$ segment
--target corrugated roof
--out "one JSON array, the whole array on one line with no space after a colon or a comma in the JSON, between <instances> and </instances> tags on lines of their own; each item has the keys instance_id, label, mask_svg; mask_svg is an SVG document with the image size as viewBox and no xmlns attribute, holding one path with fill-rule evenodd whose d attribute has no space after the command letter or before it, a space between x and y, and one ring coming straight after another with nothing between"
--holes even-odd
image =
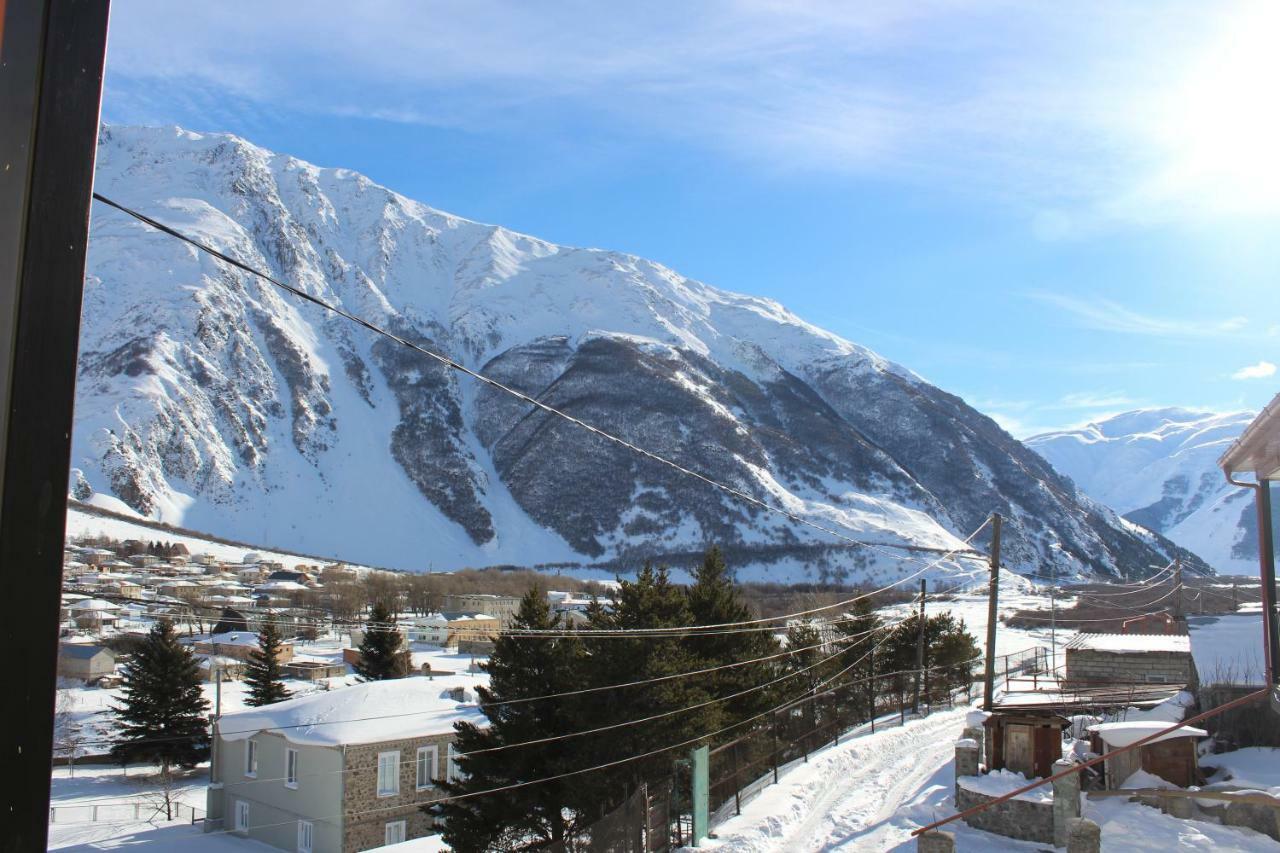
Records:
<instances>
[{"instance_id":1,"label":"corrugated roof","mask_svg":"<svg viewBox=\"0 0 1280 853\"><path fill-rule=\"evenodd\" d=\"M1131 634L1098 633L1094 634L1079 634L1067 644L1066 649L1082 649L1117 653L1178 652L1190 654L1191 649L1190 636L1183 634Z\"/></svg>"}]
</instances>

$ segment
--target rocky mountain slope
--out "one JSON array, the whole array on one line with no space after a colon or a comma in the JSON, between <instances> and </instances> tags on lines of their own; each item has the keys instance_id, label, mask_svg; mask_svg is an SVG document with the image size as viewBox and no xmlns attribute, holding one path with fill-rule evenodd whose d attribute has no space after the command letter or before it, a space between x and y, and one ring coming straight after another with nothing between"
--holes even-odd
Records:
<instances>
[{"instance_id":1,"label":"rocky mountain slope","mask_svg":"<svg viewBox=\"0 0 1280 853\"><path fill-rule=\"evenodd\" d=\"M1062 473L1072 478L1086 494L1124 514L1129 519L1158 532L1196 553L1221 572L1257 572L1256 516L1251 492L1227 484L1216 462L1254 416L1250 411L1223 414L1174 408L1129 411L1074 430L1049 433L1030 438L1026 442Z\"/></svg>"},{"instance_id":2,"label":"rocky mountain slope","mask_svg":"<svg viewBox=\"0 0 1280 853\"><path fill-rule=\"evenodd\" d=\"M1105 573L1162 561L1171 546L1091 502L1040 458L979 413L900 366L799 319L774 301L719 290L644 259L616 252L569 248L442 213L342 169L322 169L230 136L168 129L112 127L101 134L96 188L234 256L589 422L793 512L867 540L951 548L994 509L1008 515L1005 561L1018 569ZM648 556L681 564L709 541L725 544L745 576L790 579L894 577L918 567L765 513L458 374L99 205L94 210L84 312L71 491L79 497L238 539L414 569L497 564L631 565Z\"/></svg>"}]
</instances>

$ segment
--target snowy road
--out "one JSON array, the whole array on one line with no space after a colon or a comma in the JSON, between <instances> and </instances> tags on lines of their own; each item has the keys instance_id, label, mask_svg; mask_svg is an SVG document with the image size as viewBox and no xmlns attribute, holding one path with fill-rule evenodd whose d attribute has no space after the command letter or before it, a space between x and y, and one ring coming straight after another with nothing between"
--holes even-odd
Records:
<instances>
[{"instance_id":1,"label":"snowy road","mask_svg":"<svg viewBox=\"0 0 1280 853\"><path fill-rule=\"evenodd\" d=\"M717 827L717 849L746 853L770 851L886 850L906 841L917 824L903 815L903 807L949 795L952 783L950 763L954 742L960 735L967 708L958 708L858 737L816 755L810 763L792 769L777 786L771 786L744 808L744 814Z\"/></svg>"}]
</instances>

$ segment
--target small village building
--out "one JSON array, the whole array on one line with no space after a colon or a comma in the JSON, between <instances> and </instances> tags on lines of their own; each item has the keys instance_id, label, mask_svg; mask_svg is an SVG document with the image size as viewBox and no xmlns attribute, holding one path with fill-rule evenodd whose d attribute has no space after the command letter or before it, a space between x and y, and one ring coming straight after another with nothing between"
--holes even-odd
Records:
<instances>
[{"instance_id":1,"label":"small village building","mask_svg":"<svg viewBox=\"0 0 1280 853\"><path fill-rule=\"evenodd\" d=\"M1103 762L1106 788L1110 790L1118 789L1138 771L1144 771L1178 787L1184 788L1202 783L1198 765L1197 742L1209 734L1205 730L1191 727L1183 727L1140 747L1108 758ZM1091 751L1100 754L1131 745L1142 739L1168 728L1171 723L1164 720L1136 720L1094 724L1088 729L1092 737Z\"/></svg>"},{"instance_id":2,"label":"small village building","mask_svg":"<svg viewBox=\"0 0 1280 853\"><path fill-rule=\"evenodd\" d=\"M345 676L348 672L345 663L338 661L315 659L295 659L285 665L284 670L288 677L301 680L316 681Z\"/></svg>"},{"instance_id":3,"label":"small village building","mask_svg":"<svg viewBox=\"0 0 1280 853\"><path fill-rule=\"evenodd\" d=\"M117 604L100 598L93 598L74 602L68 605L70 619L77 627L88 630L98 630L115 625L118 619L118 612L120 608Z\"/></svg>"},{"instance_id":4,"label":"small village building","mask_svg":"<svg viewBox=\"0 0 1280 853\"><path fill-rule=\"evenodd\" d=\"M1190 638L1187 634L1079 634L1065 646L1065 681L1073 683L1091 684L1122 683L1160 683L1184 685L1194 687L1197 683L1197 674L1191 651Z\"/></svg>"},{"instance_id":5,"label":"small village building","mask_svg":"<svg viewBox=\"0 0 1280 853\"><path fill-rule=\"evenodd\" d=\"M479 644L476 648L482 648L496 639L502 628L499 618L485 613L444 611L416 618L407 630L409 641L460 648L462 644L472 645Z\"/></svg>"},{"instance_id":6,"label":"small village building","mask_svg":"<svg viewBox=\"0 0 1280 853\"><path fill-rule=\"evenodd\" d=\"M291 699L273 705L224 714L214 727L214 758L207 798L206 831L229 831L281 849L353 853L436 833L435 817L421 806L442 797L441 781L452 780L457 771L453 758L454 722L486 723L474 699L474 676L453 676L435 681L418 678L377 681Z\"/></svg>"},{"instance_id":7,"label":"small village building","mask_svg":"<svg viewBox=\"0 0 1280 853\"><path fill-rule=\"evenodd\" d=\"M103 646L85 644L65 643L60 645L57 662L57 675L62 678L74 679L89 683L95 682L102 678L114 676L116 660L115 653Z\"/></svg>"},{"instance_id":8,"label":"small village building","mask_svg":"<svg viewBox=\"0 0 1280 853\"><path fill-rule=\"evenodd\" d=\"M503 627L511 624L519 610L521 600L520 596L478 593L452 594L443 597L443 610L487 614L497 617Z\"/></svg>"},{"instance_id":9,"label":"small village building","mask_svg":"<svg viewBox=\"0 0 1280 853\"><path fill-rule=\"evenodd\" d=\"M206 639L197 640L192 644L194 653L204 655L229 657L244 661L248 660L251 653L259 648L258 634L250 631L237 631L213 635ZM294 657L294 644L292 640L281 640L276 659L281 663L288 663Z\"/></svg>"}]
</instances>

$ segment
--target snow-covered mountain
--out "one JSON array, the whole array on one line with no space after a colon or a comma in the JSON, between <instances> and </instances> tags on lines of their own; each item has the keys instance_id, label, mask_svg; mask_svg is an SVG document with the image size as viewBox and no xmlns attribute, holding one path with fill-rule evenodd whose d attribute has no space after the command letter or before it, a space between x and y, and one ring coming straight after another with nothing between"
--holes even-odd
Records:
<instances>
[{"instance_id":1,"label":"snow-covered mountain","mask_svg":"<svg viewBox=\"0 0 1280 853\"><path fill-rule=\"evenodd\" d=\"M1159 408L1125 412L1078 429L1037 435L1026 442L1094 499L1109 506L1131 520L1159 532L1205 559L1220 572L1254 572L1257 568L1256 516L1251 492L1227 484L1216 461L1250 421L1255 413L1239 412L1223 414L1174 408Z\"/></svg>"},{"instance_id":2,"label":"snow-covered mountain","mask_svg":"<svg viewBox=\"0 0 1280 853\"><path fill-rule=\"evenodd\" d=\"M1106 572L1158 562L1170 546L1096 505L986 417L907 370L806 322L770 300L724 292L633 255L567 247L442 213L343 169L319 168L228 135L114 126L101 133L96 189L323 298L629 440L813 520L874 541L950 547L995 509L1009 517L1004 555L1015 568ZM71 490L77 497L109 505L117 498L142 515L239 539L408 569L503 564L634 564L645 556L676 562L715 540L749 576L782 579L892 577L915 568L759 510L510 398L98 205L94 210L85 297Z\"/></svg>"}]
</instances>

